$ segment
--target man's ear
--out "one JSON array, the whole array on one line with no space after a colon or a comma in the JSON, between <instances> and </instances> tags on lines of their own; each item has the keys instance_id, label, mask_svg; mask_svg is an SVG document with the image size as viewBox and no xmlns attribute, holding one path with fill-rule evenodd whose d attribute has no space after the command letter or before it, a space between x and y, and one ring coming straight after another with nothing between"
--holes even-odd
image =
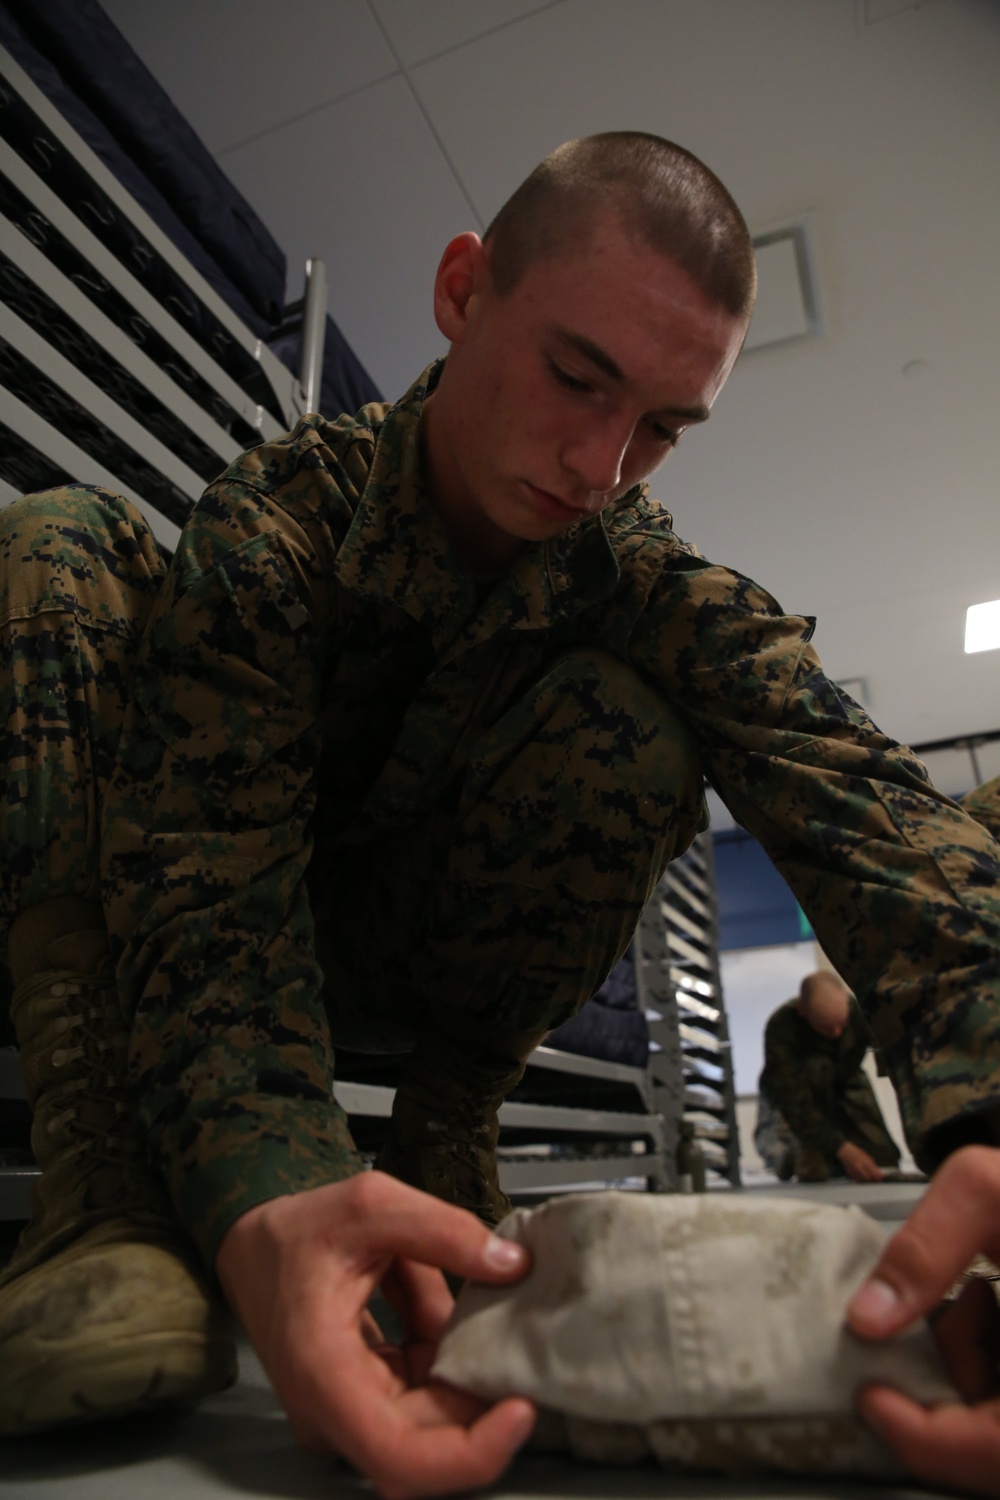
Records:
<instances>
[{"instance_id":1,"label":"man's ear","mask_svg":"<svg viewBox=\"0 0 1000 1500\"><path fill-rule=\"evenodd\" d=\"M476 295L482 291L489 278L488 255L479 236L467 231L453 239L445 249L436 274L434 286L434 310L437 326L449 343L461 343Z\"/></svg>"}]
</instances>

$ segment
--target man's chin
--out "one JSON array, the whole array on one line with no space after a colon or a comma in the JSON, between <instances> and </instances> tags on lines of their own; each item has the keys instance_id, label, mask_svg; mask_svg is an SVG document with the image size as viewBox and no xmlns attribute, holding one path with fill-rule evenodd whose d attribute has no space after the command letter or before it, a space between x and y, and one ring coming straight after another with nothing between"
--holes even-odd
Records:
<instances>
[{"instance_id":1,"label":"man's chin","mask_svg":"<svg viewBox=\"0 0 1000 1500\"><path fill-rule=\"evenodd\" d=\"M579 507L569 504L556 494L526 483L524 487L529 503L529 516L531 520L536 519L545 526L561 528L577 524L588 514Z\"/></svg>"}]
</instances>

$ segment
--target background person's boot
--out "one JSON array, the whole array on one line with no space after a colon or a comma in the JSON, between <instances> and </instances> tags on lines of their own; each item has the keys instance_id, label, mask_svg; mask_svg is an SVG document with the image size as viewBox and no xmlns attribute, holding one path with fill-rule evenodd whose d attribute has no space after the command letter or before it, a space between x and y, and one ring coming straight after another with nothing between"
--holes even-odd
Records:
<instances>
[{"instance_id":1,"label":"background person's boot","mask_svg":"<svg viewBox=\"0 0 1000 1500\"><path fill-rule=\"evenodd\" d=\"M32 1147L41 1173L33 1192L32 1216L0 1281L0 1433L20 1433L70 1421L190 1403L233 1382L237 1363L227 1315L164 1193L145 1165L142 1138L132 1116L126 1084L128 1033L121 1012L100 909L89 902L53 900L18 917L10 933L10 962L15 985L11 1011L32 1118Z\"/></svg>"},{"instance_id":2,"label":"background person's boot","mask_svg":"<svg viewBox=\"0 0 1000 1500\"><path fill-rule=\"evenodd\" d=\"M822 1153L812 1148L800 1147L795 1157L795 1175L798 1181L806 1183L816 1183L828 1181L830 1174L828 1163Z\"/></svg>"},{"instance_id":3,"label":"background person's boot","mask_svg":"<svg viewBox=\"0 0 1000 1500\"><path fill-rule=\"evenodd\" d=\"M499 1130L497 1110L523 1074L527 1056L548 1032L543 1030L516 1032L493 1027L462 1016L446 1029L438 1025L426 1028L404 1065L394 1101L391 1122L376 1167L425 1192L469 1210L493 1228L511 1210L511 1203L500 1188L496 1153Z\"/></svg>"},{"instance_id":4,"label":"background person's boot","mask_svg":"<svg viewBox=\"0 0 1000 1500\"><path fill-rule=\"evenodd\" d=\"M797 1152L794 1146L790 1144L784 1147L775 1167L775 1173L779 1180L783 1182L791 1180L795 1172Z\"/></svg>"}]
</instances>

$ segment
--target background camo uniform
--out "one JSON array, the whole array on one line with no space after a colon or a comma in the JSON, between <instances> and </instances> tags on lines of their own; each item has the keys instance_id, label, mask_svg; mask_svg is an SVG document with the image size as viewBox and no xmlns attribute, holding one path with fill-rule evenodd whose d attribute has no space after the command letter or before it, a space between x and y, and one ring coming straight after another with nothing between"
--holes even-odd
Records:
<instances>
[{"instance_id":1,"label":"background camo uniform","mask_svg":"<svg viewBox=\"0 0 1000 1500\"><path fill-rule=\"evenodd\" d=\"M603 515L524 553L486 595L461 565L421 490L418 425L430 369L396 407L365 407L357 419L304 419L291 435L244 454L207 493L188 524L147 626L103 813L104 894L125 1003L134 1015L132 1065L150 1151L207 1258L237 1214L274 1194L340 1179L359 1165L343 1118L329 1103L334 1043L398 1049L430 1031L475 1040L475 1018L516 1029L558 1024L597 988L624 947L665 862L685 848L702 821L701 769L780 864L835 965L860 996L894 1076L917 1157L929 1165L943 1148L941 1130L1000 1095L991 1059L1000 1031L1000 848L928 783L921 765L887 738L825 678L808 643L813 622L785 615L755 583L707 562L673 535L667 513L639 486ZM31 840L6 846L12 869L31 867Z\"/></svg>"},{"instance_id":2,"label":"background camo uniform","mask_svg":"<svg viewBox=\"0 0 1000 1500\"><path fill-rule=\"evenodd\" d=\"M1000 840L1000 775L965 795L962 799L963 809L990 831L995 840Z\"/></svg>"},{"instance_id":3,"label":"background camo uniform","mask_svg":"<svg viewBox=\"0 0 1000 1500\"><path fill-rule=\"evenodd\" d=\"M753 1137L756 1150L765 1167L776 1174L783 1181L787 1180L794 1174L797 1142L784 1118L763 1093L758 1092L756 1114Z\"/></svg>"},{"instance_id":4,"label":"background camo uniform","mask_svg":"<svg viewBox=\"0 0 1000 1500\"><path fill-rule=\"evenodd\" d=\"M830 1173L844 1175L835 1153L846 1140L862 1148L882 1167L891 1168L899 1164L899 1152L886 1127L873 1090L861 1064L872 1041L869 1030L855 1004L851 1004L845 1029L837 1039L819 1035L797 1008L794 998L777 1009L767 1021L764 1040L765 1064L759 1080L759 1095L779 1113L800 1147L820 1155Z\"/></svg>"}]
</instances>

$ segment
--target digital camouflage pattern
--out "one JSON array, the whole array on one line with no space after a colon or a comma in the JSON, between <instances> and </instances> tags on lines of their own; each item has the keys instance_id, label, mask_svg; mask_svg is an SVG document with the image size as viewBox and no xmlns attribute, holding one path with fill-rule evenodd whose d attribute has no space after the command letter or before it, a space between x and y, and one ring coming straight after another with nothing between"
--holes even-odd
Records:
<instances>
[{"instance_id":1,"label":"digital camouflage pattern","mask_svg":"<svg viewBox=\"0 0 1000 1500\"><path fill-rule=\"evenodd\" d=\"M627 944L665 862L688 845L703 821L701 774L689 735L662 693L608 650L596 621L581 630L581 614L613 590L618 571L601 527L551 550L533 549L489 589L465 572L420 488L418 434L422 384L394 412L368 407L363 422L304 420L290 437L246 453L204 497L186 529L140 655L104 824L105 897L126 1005L134 1009L133 1060L141 1115L182 1217L209 1255L232 1218L260 1200L341 1177L359 1167L345 1127L330 1114L333 1044L394 1052L413 1046L427 1028L450 1035L471 1010L487 1032L529 1033L564 1021L600 984ZM486 1071L468 1052L453 1061L460 1078Z\"/></svg>"},{"instance_id":2,"label":"digital camouflage pattern","mask_svg":"<svg viewBox=\"0 0 1000 1500\"><path fill-rule=\"evenodd\" d=\"M237 1214L270 1196L344 1177L359 1165L343 1116L329 1104L334 1044L398 1050L480 1014L484 1031L557 1025L597 988L624 947L663 865L692 839L702 817L701 768L787 876L835 966L859 995L894 1077L917 1158L930 1165L940 1150L934 1130L978 1111L1000 1094L990 1061L1000 1033L1000 848L927 781L925 771L826 679L809 644L812 621L786 615L756 583L708 562L673 534L668 513L639 486L610 510L551 542L528 548L492 587L465 572L421 490L418 426L430 369L395 408L375 405L331 423L309 416L288 436L243 454L207 492L188 524L145 631L104 809L101 868L123 999L133 1017L132 1069L151 1154L206 1257ZM29 870L33 835L25 823L8 859ZM69 820L76 796L59 792Z\"/></svg>"},{"instance_id":3,"label":"digital camouflage pattern","mask_svg":"<svg viewBox=\"0 0 1000 1500\"><path fill-rule=\"evenodd\" d=\"M98 834L104 790L114 762L137 646L166 569L152 534L138 513L121 498L92 487L74 486L24 498L0 510L0 721L4 735L0 769L0 809L3 857L0 861L0 933L3 937L17 912L55 895L97 898L98 892Z\"/></svg>"},{"instance_id":4,"label":"digital camouflage pattern","mask_svg":"<svg viewBox=\"0 0 1000 1500\"><path fill-rule=\"evenodd\" d=\"M839 1038L828 1038L817 1033L797 1008L793 999L780 1006L768 1019L764 1037L764 1067L759 1080L759 1094L778 1111L800 1145L821 1155L831 1171L842 1171L835 1153L847 1140L865 1149L881 1167L896 1167L900 1154L889 1134L870 1083L861 1065L871 1042L869 1030L855 1005L851 1005L846 1026Z\"/></svg>"},{"instance_id":5,"label":"digital camouflage pattern","mask_svg":"<svg viewBox=\"0 0 1000 1500\"><path fill-rule=\"evenodd\" d=\"M756 1150L765 1167L776 1174L782 1182L789 1180L794 1173L797 1148L796 1138L782 1115L770 1102L765 1094L760 1093L758 1088L756 1114L753 1139Z\"/></svg>"}]
</instances>

